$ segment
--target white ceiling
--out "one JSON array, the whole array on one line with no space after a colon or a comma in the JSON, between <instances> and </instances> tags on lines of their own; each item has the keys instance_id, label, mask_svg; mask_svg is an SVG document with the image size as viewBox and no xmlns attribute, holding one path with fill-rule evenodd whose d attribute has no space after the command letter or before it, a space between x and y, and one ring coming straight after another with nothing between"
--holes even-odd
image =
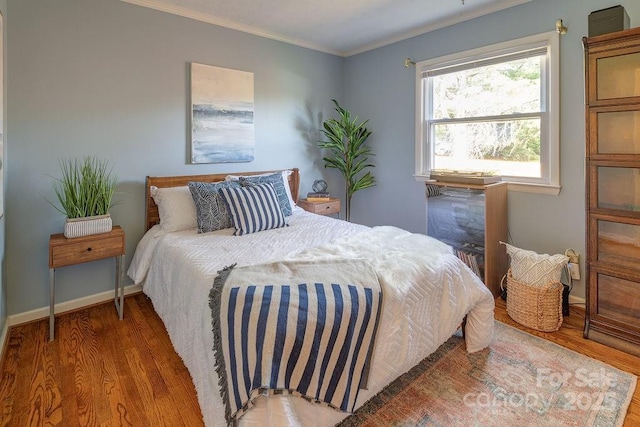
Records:
<instances>
[{"instance_id":1,"label":"white ceiling","mask_svg":"<svg viewBox=\"0 0 640 427\"><path fill-rule=\"evenodd\" d=\"M273 39L337 55L347 56L362 52L470 19L527 2L532 0L463 0L435 0L121 0L126 2Z\"/></svg>"}]
</instances>

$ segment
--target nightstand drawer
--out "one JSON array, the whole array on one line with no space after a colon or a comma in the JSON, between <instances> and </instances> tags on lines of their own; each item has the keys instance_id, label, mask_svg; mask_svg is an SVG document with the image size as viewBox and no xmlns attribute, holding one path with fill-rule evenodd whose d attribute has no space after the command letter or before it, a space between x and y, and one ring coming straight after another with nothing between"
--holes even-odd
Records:
<instances>
[{"instance_id":1,"label":"nightstand drawer","mask_svg":"<svg viewBox=\"0 0 640 427\"><path fill-rule=\"evenodd\" d=\"M53 236L50 242L50 252L49 267L54 268L108 258L123 255L125 251L124 232L118 227L114 227L113 232L71 239L67 239L60 235Z\"/></svg>"},{"instance_id":2,"label":"nightstand drawer","mask_svg":"<svg viewBox=\"0 0 640 427\"><path fill-rule=\"evenodd\" d=\"M340 212L340 204L333 201L329 201L325 202L317 202L313 204L313 213L325 215L331 214L335 214Z\"/></svg>"},{"instance_id":3,"label":"nightstand drawer","mask_svg":"<svg viewBox=\"0 0 640 427\"><path fill-rule=\"evenodd\" d=\"M298 206L309 212L321 215L325 215L340 214L340 199L335 198L331 198L326 201L309 201L306 199L302 199L298 201Z\"/></svg>"}]
</instances>

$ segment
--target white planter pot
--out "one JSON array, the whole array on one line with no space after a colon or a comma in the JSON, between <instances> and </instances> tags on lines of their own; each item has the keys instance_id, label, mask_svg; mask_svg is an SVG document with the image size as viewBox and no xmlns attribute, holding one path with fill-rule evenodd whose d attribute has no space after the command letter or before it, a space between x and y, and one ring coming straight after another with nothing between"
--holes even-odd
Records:
<instances>
[{"instance_id":1,"label":"white planter pot","mask_svg":"<svg viewBox=\"0 0 640 427\"><path fill-rule=\"evenodd\" d=\"M67 218L64 228L64 236L67 238L73 238L96 234L111 232L112 228L112 221L109 213L105 215L93 216L89 217L69 219Z\"/></svg>"}]
</instances>

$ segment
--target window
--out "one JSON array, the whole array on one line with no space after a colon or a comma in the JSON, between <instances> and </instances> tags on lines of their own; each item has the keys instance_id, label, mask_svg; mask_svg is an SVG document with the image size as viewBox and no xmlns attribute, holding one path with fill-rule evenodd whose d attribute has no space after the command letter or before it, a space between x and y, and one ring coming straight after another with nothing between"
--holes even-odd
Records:
<instances>
[{"instance_id":1,"label":"window","mask_svg":"<svg viewBox=\"0 0 640 427\"><path fill-rule=\"evenodd\" d=\"M496 173L510 183L510 189L559 194L559 142L558 33L551 32L417 63L416 154L416 178L427 179L431 170L449 170Z\"/></svg>"}]
</instances>

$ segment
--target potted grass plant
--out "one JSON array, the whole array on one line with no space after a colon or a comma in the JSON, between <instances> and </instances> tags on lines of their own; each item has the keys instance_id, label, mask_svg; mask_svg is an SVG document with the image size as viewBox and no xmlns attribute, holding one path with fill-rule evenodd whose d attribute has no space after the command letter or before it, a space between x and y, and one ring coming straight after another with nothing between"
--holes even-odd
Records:
<instances>
[{"instance_id":1,"label":"potted grass plant","mask_svg":"<svg viewBox=\"0 0 640 427\"><path fill-rule=\"evenodd\" d=\"M64 159L60 160L61 178L54 178L53 187L59 205L50 202L58 211L66 215L66 220L64 230L65 237L70 238L108 232L112 230L112 222L109 211L113 204L113 197L118 178L113 174L108 162L93 156L87 156L81 159Z\"/></svg>"},{"instance_id":2,"label":"potted grass plant","mask_svg":"<svg viewBox=\"0 0 640 427\"><path fill-rule=\"evenodd\" d=\"M333 99L339 118L325 120L321 131L328 140L319 142L319 148L328 150L328 155L324 157L325 167L338 169L342 174L345 180L346 210L346 220L350 222L351 206L351 198L356 191L375 186L375 178L367 168L375 166L369 163L369 156L374 155L366 142L371 133L366 127L368 120L358 123L358 117L353 117L349 111L340 106L337 101Z\"/></svg>"}]
</instances>

